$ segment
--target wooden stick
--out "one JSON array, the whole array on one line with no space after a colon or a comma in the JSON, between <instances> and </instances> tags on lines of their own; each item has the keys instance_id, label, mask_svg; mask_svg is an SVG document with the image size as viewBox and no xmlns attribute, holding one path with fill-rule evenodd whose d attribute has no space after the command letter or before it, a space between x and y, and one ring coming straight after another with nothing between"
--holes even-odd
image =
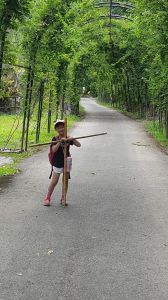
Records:
<instances>
[{"instance_id":1,"label":"wooden stick","mask_svg":"<svg viewBox=\"0 0 168 300\"><path fill-rule=\"evenodd\" d=\"M107 133L99 133L101 134L97 134L85 136L81 136L73 138L74 139L82 139L94 137L105 135L107 135Z\"/></svg>"},{"instance_id":2,"label":"wooden stick","mask_svg":"<svg viewBox=\"0 0 168 300\"><path fill-rule=\"evenodd\" d=\"M94 137L106 135L108 133L99 133L101 134L97 134L85 136L75 137L74 140L81 139L89 138ZM34 147L48 145L54 145L60 142L60 140L59 140L55 142L49 142L37 144L34 144L30 145L30 147Z\"/></svg>"},{"instance_id":3,"label":"wooden stick","mask_svg":"<svg viewBox=\"0 0 168 300\"><path fill-rule=\"evenodd\" d=\"M65 141L64 146L64 170L63 187L64 201L64 205L66 208L67 190L67 144ZM64 125L64 138L67 139L67 118L65 118Z\"/></svg>"}]
</instances>

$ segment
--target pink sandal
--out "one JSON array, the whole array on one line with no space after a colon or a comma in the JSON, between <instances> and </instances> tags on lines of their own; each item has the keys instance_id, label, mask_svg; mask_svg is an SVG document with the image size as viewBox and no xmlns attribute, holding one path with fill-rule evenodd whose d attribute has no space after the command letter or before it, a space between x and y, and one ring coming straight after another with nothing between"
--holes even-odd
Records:
<instances>
[{"instance_id":1,"label":"pink sandal","mask_svg":"<svg viewBox=\"0 0 168 300\"><path fill-rule=\"evenodd\" d=\"M46 197L44 200L44 206L48 206L49 208L50 204L50 199Z\"/></svg>"},{"instance_id":2,"label":"pink sandal","mask_svg":"<svg viewBox=\"0 0 168 300\"><path fill-rule=\"evenodd\" d=\"M65 205L64 198L62 196L61 201L61 205L65 207L66 206L68 206L67 202Z\"/></svg>"}]
</instances>

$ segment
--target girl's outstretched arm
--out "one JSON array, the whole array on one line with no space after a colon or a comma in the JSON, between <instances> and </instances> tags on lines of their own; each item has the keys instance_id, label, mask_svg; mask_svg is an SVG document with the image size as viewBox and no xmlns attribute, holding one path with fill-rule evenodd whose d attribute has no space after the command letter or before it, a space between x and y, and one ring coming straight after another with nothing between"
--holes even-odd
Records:
<instances>
[{"instance_id":1,"label":"girl's outstretched arm","mask_svg":"<svg viewBox=\"0 0 168 300\"><path fill-rule=\"evenodd\" d=\"M77 140L74 139L73 142L76 147L81 147L81 143Z\"/></svg>"},{"instance_id":2,"label":"girl's outstretched arm","mask_svg":"<svg viewBox=\"0 0 168 300\"><path fill-rule=\"evenodd\" d=\"M72 143L77 147L81 147L81 143L77 140L72 137L69 137L66 139L70 142L74 142Z\"/></svg>"}]
</instances>

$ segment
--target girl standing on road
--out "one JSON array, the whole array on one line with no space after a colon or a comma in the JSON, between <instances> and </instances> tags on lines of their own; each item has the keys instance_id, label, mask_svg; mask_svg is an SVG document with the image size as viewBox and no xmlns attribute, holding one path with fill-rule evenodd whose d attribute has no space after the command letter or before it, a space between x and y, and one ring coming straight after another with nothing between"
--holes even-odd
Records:
<instances>
[{"instance_id":1,"label":"girl standing on road","mask_svg":"<svg viewBox=\"0 0 168 300\"><path fill-rule=\"evenodd\" d=\"M74 145L77 147L81 147L81 145L78 141L71 137L68 137L66 140L64 137L64 120L58 120L55 124L55 129L57 133L58 134L54 137L53 137L52 141L57 141L57 140L61 141L59 142L55 145L51 145L51 149L49 150L52 152L53 160L52 158L52 163L53 169L51 182L49 186L47 195L44 200L44 206L50 206L51 198L51 196L59 180L61 174L63 174L64 168L64 157L63 142L67 141L68 142L67 147L67 162L68 160L67 167L67 190L68 188L68 180L70 177L70 169L69 164L70 164L71 160L70 151L70 145ZM61 204L64 205L64 195L63 182L62 184L62 191Z\"/></svg>"}]
</instances>

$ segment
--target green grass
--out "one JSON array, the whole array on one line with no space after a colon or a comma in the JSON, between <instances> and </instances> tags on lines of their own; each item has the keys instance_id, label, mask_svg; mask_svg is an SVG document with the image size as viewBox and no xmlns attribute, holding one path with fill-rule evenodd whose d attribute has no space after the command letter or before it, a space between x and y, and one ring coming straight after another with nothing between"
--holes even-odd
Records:
<instances>
[{"instance_id":1,"label":"green grass","mask_svg":"<svg viewBox=\"0 0 168 300\"><path fill-rule=\"evenodd\" d=\"M14 115L0 115L0 148L5 148L3 147L14 149L20 148L21 143L22 123L22 117L19 117L15 123L16 116ZM53 125L50 133L47 132L47 120L43 115L41 126L40 143L50 140L55 134L54 126ZM32 118L30 125L29 138L29 145L34 144L36 140L36 119ZM72 115L68 117L68 127L71 128L75 122L80 120L80 117ZM12 137L8 143L7 142L8 139L11 134L11 129L13 128L12 133L14 130L14 135L13 133ZM52 125L55 119L53 117L52 121ZM16 128L19 121L19 125L17 129Z\"/></svg>"},{"instance_id":2,"label":"green grass","mask_svg":"<svg viewBox=\"0 0 168 300\"><path fill-rule=\"evenodd\" d=\"M158 141L160 145L167 149L168 149L168 140L165 135L165 132L161 130L159 126L159 122L156 122L154 126L154 124L153 121L148 121L145 123L145 127L150 134Z\"/></svg>"},{"instance_id":3,"label":"green grass","mask_svg":"<svg viewBox=\"0 0 168 300\"><path fill-rule=\"evenodd\" d=\"M29 152L25 153L18 153L20 154L11 153L10 155L8 154L0 153L0 156L10 157L9 156L13 159L13 163L8 165L3 165L5 166L0 167L0 177L3 176L12 175L18 173L18 169L17 166L18 162L19 162L23 159L28 157L34 152Z\"/></svg>"},{"instance_id":4,"label":"green grass","mask_svg":"<svg viewBox=\"0 0 168 300\"><path fill-rule=\"evenodd\" d=\"M7 165L0 167L0 177L10 175L16 174L18 171L17 167L13 164L11 165Z\"/></svg>"},{"instance_id":5,"label":"green grass","mask_svg":"<svg viewBox=\"0 0 168 300\"><path fill-rule=\"evenodd\" d=\"M22 116L12 115L0 114L0 149L5 147L9 149L20 149L21 142L22 124ZM26 153L17 153L19 154L9 153L11 154L0 153L0 156L11 157L15 161L11 164L0 167L0 176L12 175L18 172L17 164L22 160L32 155L35 151L40 151L35 148L29 148L29 151ZM50 133L47 132L47 115L44 114L42 118L41 127L41 131L39 143L47 142L50 141L55 134L54 125ZM36 135L35 137L36 129L36 116L33 116L30 123L29 145L36 143ZM80 116L72 115L68 116L68 128L72 128L75 122L78 122L84 114L84 109L80 106ZM15 129L15 131L12 137L8 143L7 142L9 136L10 136L12 127L13 128L12 133ZM52 120L52 124L54 123L55 119L53 116ZM18 124L18 128L16 128L17 126Z\"/></svg>"},{"instance_id":6,"label":"green grass","mask_svg":"<svg viewBox=\"0 0 168 300\"><path fill-rule=\"evenodd\" d=\"M80 104L80 118L84 118L85 117L86 111L85 112L84 106L83 108Z\"/></svg>"},{"instance_id":7,"label":"green grass","mask_svg":"<svg viewBox=\"0 0 168 300\"><path fill-rule=\"evenodd\" d=\"M97 100L97 103L108 108L113 108L112 104L107 102L103 102L99 100Z\"/></svg>"}]
</instances>

